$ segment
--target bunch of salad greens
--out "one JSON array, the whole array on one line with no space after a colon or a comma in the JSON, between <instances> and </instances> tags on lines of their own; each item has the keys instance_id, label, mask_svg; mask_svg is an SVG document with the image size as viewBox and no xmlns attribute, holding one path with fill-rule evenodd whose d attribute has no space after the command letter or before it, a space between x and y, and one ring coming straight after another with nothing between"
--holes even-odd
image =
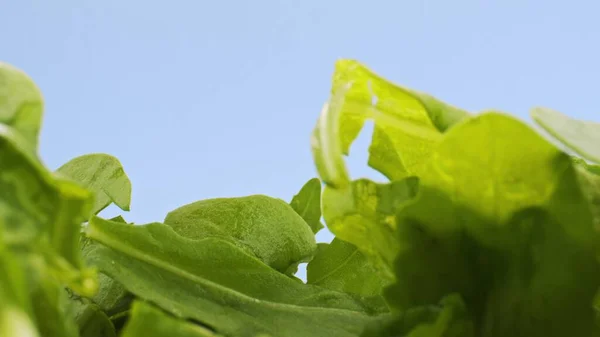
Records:
<instances>
[{"instance_id":1,"label":"bunch of salad greens","mask_svg":"<svg viewBox=\"0 0 600 337\"><path fill-rule=\"evenodd\" d=\"M508 115L495 111L471 114L422 93L394 85L353 60L339 60L336 65L330 99L324 107L310 140L319 177L309 180L289 202L262 195L202 200L171 211L162 222L135 226L120 216L106 220L98 214L110 204L129 211L131 184L118 159L102 153L77 157L52 173L40 162L37 149L43 106L39 90L24 73L8 65L0 63L0 337L110 337L114 336L349 337L353 336L376 337L600 337L597 293L600 286L600 167L591 164L600 160L600 124L575 120L549 109L537 108L532 111L533 120L553 138L552 142L528 125ZM385 183L351 178L343 160L367 119L375 124L367 163L390 180ZM323 228L322 220L337 237L330 243L316 243L315 234ZM299 264L308 262L306 283L294 276Z\"/></svg>"}]
</instances>

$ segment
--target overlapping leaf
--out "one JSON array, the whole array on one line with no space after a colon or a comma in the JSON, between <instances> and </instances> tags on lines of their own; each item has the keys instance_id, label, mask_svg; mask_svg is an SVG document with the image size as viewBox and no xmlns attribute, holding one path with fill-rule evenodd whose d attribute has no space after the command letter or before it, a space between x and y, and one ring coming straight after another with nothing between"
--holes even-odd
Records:
<instances>
[{"instance_id":1,"label":"overlapping leaf","mask_svg":"<svg viewBox=\"0 0 600 337\"><path fill-rule=\"evenodd\" d=\"M225 335L240 336L253 336L259 333L290 336L355 336L361 332L365 324L374 319L366 314L367 308L358 298L300 283L273 269L228 241L214 237L198 240L187 239L178 235L168 226L160 224L152 224L141 226L126 226L93 217L88 228L88 236L99 243L90 261L138 296L154 303L175 316L193 319L204 323Z\"/></svg>"},{"instance_id":2,"label":"overlapping leaf","mask_svg":"<svg viewBox=\"0 0 600 337\"><path fill-rule=\"evenodd\" d=\"M535 122L554 137L566 145L575 152L587 159L596 162L600 162L600 123L587 121L578 120L565 115L557 111L546 108L536 108L531 111L531 115Z\"/></svg>"},{"instance_id":3,"label":"overlapping leaf","mask_svg":"<svg viewBox=\"0 0 600 337\"><path fill-rule=\"evenodd\" d=\"M380 212L381 205L397 204L398 198L386 191L398 188L412 191L415 184L411 181L400 182L400 179L419 174L425 167L445 131L470 115L466 112L445 104L430 96L395 85L378 76L356 61L340 60L336 65L330 99L323 109L311 139L314 159L321 179L326 183L323 199L323 213L328 228L338 237L355 245L372 260L384 278L393 280L391 264L397 251L395 241L390 234L394 229L393 208L387 206L387 211ZM366 119L373 119L375 126L370 148L369 165L387 176L394 183L388 187L364 180L351 182L342 156L348 154L350 146L362 128ZM401 199L407 200L414 193L404 193Z\"/></svg>"},{"instance_id":4,"label":"overlapping leaf","mask_svg":"<svg viewBox=\"0 0 600 337\"><path fill-rule=\"evenodd\" d=\"M316 242L311 228L293 208L282 200L261 195L243 197L207 199L183 206L169 213L163 222L170 226L179 234L192 239L200 239L210 237L217 237L229 240L241 248L253 254L266 264L279 271L291 274L296 271L297 265L310 259L316 250Z\"/></svg>"},{"instance_id":5,"label":"overlapping leaf","mask_svg":"<svg viewBox=\"0 0 600 337\"><path fill-rule=\"evenodd\" d=\"M600 284L600 266L597 261L599 237L594 224L598 197L587 194L599 192L583 188L579 170L574 166L572 160L519 121L499 113L487 113L472 119L449 132L434 154L434 158L421 176L419 197L398 213L398 234L400 253L396 261L396 284L385 293L389 304L401 311L417 306L435 304L444 296L456 292L463 296L468 309L475 317L478 336L486 337L507 336L600 336L600 331L595 321L592 302Z\"/></svg>"},{"instance_id":6,"label":"overlapping leaf","mask_svg":"<svg viewBox=\"0 0 600 337\"><path fill-rule=\"evenodd\" d=\"M92 208L92 214L97 214L105 208L111 203L113 203L125 211L129 211L131 196L131 183L120 162L117 158L106 154L89 154L74 158L59 168L57 173L79 183L84 187L94 192L95 197L94 204Z\"/></svg>"},{"instance_id":7,"label":"overlapping leaf","mask_svg":"<svg viewBox=\"0 0 600 337\"><path fill-rule=\"evenodd\" d=\"M309 180L293 198L290 203L292 207L307 223L315 234L321 230L324 226L321 222L321 183L319 179L314 178Z\"/></svg>"}]
</instances>

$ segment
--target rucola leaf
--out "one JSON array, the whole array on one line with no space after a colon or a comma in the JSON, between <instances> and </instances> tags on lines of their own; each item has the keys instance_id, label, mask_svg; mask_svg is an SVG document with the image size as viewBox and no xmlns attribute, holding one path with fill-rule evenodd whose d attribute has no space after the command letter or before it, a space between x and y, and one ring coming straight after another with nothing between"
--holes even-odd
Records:
<instances>
[{"instance_id":1,"label":"rucola leaf","mask_svg":"<svg viewBox=\"0 0 600 337\"><path fill-rule=\"evenodd\" d=\"M168 226L158 223L141 226L127 226L93 217L89 224L87 235L98 243L90 257L91 261L137 296L153 303L175 316L197 320L225 335L240 336L254 336L261 333L277 336L356 336L361 332L366 323L378 319L368 315L364 304L356 297L300 283L271 268L229 241L213 237L197 240L188 239L178 235Z\"/></svg>"},{"instance_id":2,"label":"rucola leaf","mask_svg":"<svg viewBox=\"0 0 600 337\"><path fill-rule=\"evenodd\" d=\"M321 181L317 178L313 178L306 183L301 189L298 194L294 196L290 204L295 211L305 220L315 234L321 230L324 227L320 220L321 216Z\"/></svg>"},{"instance_id":3,"label":"rucola leaf","mask_svg":"<svg viewBox=\"0 0 600 337\"><path fill-rule=\"evenodd\" d=\"M396 263L396 283L386 291L386 298L391 307L401 311L424 305L432 305L448 294L457 293L461 295L476 324L476 331L483 337L518 336L600 336L600 330L595 321L595 313L591 304L600 284L600 266L598 262L599 234L596 228L599 190L589 189L580 175L583 171L566 155L546 141L527 126L513 118L499 113L487 113L473 118L448 132L433 155L433 159L420 176L419 196L398 212L397 238L400 248Z\"/></svg>"},{"instance_id":4,"label":"rucola leaf","mask_svg":"<svg viewBox=\"0 0 600 337\"><path fill-rule=\"evenodd\" d=\"M311 142L316 165L321 179L330 186L336 188L344 187L350 180L341 155L349 153L350 146L362 128L366 119L373 119L375 126L370 152L369 165L382 173L391 180L400 179L419 172L444 131L460 121L468 117L468 113L441 102L431 96L398 86L380 77L358 62L351 60L341 60L336 63L330 99L323 109L313 134Z\"/></svg>"},{"instance_id":5,"label":"rucola leaf","mask_svg":"<svg viewBox=\"0 0 600 337\"><path fill-rule=\"evenodd\" d=\"M40 91L31 79L20 70L5 63L0 62L0 134L7 132L6 127L12 128L8 132L16 134L17 137L23 140L23 145L33 154L37 154L37 146L43 111L43 100Z\"/></svg>"},{"instance_id":6,"label":"rucola leaf","mask_svg":"<svg viewBox=\"0 0 600 337\"><path fill-rule=\"evenodd\" d=\"M561 113L547 108L540 108L532 109L531 116L536 123L558 140L586 159L596 162L600 162L600 123L588 121L583 121L572 118Z\"/></svg>"},{"instance_id":7,"label":"rucola leaf","mask_svg":"<svg viewBox=\"0 0 600 337\"><path fill-rule=\"evenodd\" d=\"M92 292L94 287L93 282L86 273L80 274L82 264L78 248L79 226L88 216L91 205L91 194L70 181L56 177L44 167L37 155L37 138L41 123L42 101L40 93L28 77L14 68L0 63L0 228L2 239L7 246L24 250L43 252L45 259L56 271L55 276L82 292Z\"/></svg>"},{"instance_id":8,"label":"rucola leaf","mask_svg":"<svg viewBox=\"0 0 600 337\"><path fill-rule=\"evenodd\" d=\"M281 272L285 272L292 275L299 263L308 261L313 255L316 249L316 243L313 232L301 216L297 214L291 206L282 200L261 195L243 197L207 199L183 206L169 213L163 222L170 226L179 234L187 238L198 239L210 237L217 237L228 240L257 257L266 264Z\"/></svg>"},{"instance_id":9,"label":"rucola leaf","mask_svg":"<svg viewBox=\"0 0 600 337\"><path fill-rule=\"evenodd\" d=\"M364 255L353 245L337 238L336 238L329 244L318 244L321 246L314 258L307 266L307 283L317 285L328 289L365 296L378 296L382 290L383 282Z\"/></svg>"},{"instance_id":10,"label":"rucola leaf","mask_svg":"<svg viewBox=\"0 0 600 337\"><path fill-rule=\"evenodd\" d=\"M139 301L135 301L132 307L131 317L123 330L122 337L136 337L140 336L149 337L162 337L166 336L173 337L220 337L217 334L202 326L172 316L165 313L159 309L145 302Z\"/></svg>"},{"instance_id":11,"label":"rucola leaf","mask_svg":"<svg viewBox=\"0 0 600 337\"><path fill-rule=\"evenodd\" d=\"M131 183L118 159L112 156L105 154L89 154L72 159L57 170L57 173L79 183L84 187L94 192L95 196L94 204L92 210L92 214L97 214L109 205L113 203L125 211L128 211L130 207L131 191Z\"/></svg>"},{"instance_id":12,"label":"rucola leaf","mask_svg":"<svg viewBox=\"0 0 600 337\"><path fill-rule=\"evenodd\" d=\"M399 249L397 241L394 235L396 224L395 215L398 209L414 197L418 189L418 179L411 177L401 180L392 182L388 184L378 184L366 179L355 180L348 187L341 189L325 189L323 197L323 214L329 229L341 239L355 245L367 257L385 283L393 281L393 262Z\"/></svg>"},{"instance_id":13,"label":"rucola leaf","mask_svg":"<svg viewBox=\"0 0 600 337\"><path fill-rule=\"evenodd\" d=\"M441 102L431 96L398 86L380 77L356 61L340 60L336 65L330 99L323 109L311 139L314 158L320 177L326 184L323 194L323 214L328 228L341 239L353 244L370 259L372 264L379 270L381 276L388 281L393 280L392 264L398 248L392 233L395 227L394 213L398 204L411 198L416 190L416 182L406 178L420 174L430 160L433 151L441 140L444 132L469 117L468 113ZM375 126L370 148L369 165L382 173L393 182L388 186L364 180L351 181L342 157L349 153L350 146L362 128L366 119L372 119ZM395 189L401 190L397 198L394 194Z\"/></svg>"}]
</instances>

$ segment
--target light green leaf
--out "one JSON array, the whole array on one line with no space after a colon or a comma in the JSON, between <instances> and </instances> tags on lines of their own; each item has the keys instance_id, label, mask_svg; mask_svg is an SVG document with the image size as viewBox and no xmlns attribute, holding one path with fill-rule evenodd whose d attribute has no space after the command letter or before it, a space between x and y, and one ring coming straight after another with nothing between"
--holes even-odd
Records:
<instances>
[{"instance_id":1,"label":"light green leaf","mask_svg":"<svg viewBox=\"0 0 600 337\"><path fill-rule=\"evenodd\" d=\"M575 166L571 158L553 146L526 125L511 117L497 113L487 113L473 118L448 132L433 155L433 159L420 177L419 196L398 212L397 238L400 249L396 262L396 283L386 290L386 301L399 312L416 306L433 305L449 293L458 293L464 298L468 311L475 315L476 329L482 337L527 336L600 336L591 304L600 283L600 266L597 260L600 236L595 227L599 192L587 188L581 175L584 170Z\"/></svg>"},{"instance_id":2,"label":"light green leaf","mask_svg":"<svg viewBox=\"0 0 600 337\"><path fill-rule=\"evenodd\" d=\"M256 256L266 264L281 272L285 272L292 275L299 263L308 261L313 255L316 249L316 242L312 230L302 218L295 212L293 208L282 200L261 195L243 197L207 199L183 206L169 213L163 222L170 226L179 234L187 238L198 239L210 237L217 237L230 240L239 247Z\"/></svg>"},{"instance_id":3,"label":"light green leaf","mask_svg":"<svg viewBox=\"0 0 600 337\"><path fill-rule=\"evenodd\" d=\"M35 251L44 253L45 262L52 266L54 276L76 288L83 293L93 291L94 283L87 272L81 273L82 264L78 248L79 226L88 216L91 205L91 194L74 183L54 176L39 160L36 147L42 109L41 97L35 85L21 72L9 66L0 63L0 229L3 233L2 239L7 246L24 251Z\"/></svg>"},{"instance_id":4,"label":"light green leaf","mask_svg":"<svg viewBox=\"0 0 600 337\"><path fill-rule=\"evenodd\" d=\"M23 139L27 149L33 153L37 153L37 149L38 139L43 111L43 100L40 91L30 78L20 70L0 61L0 129L8 126Z\"/></svg>"},{"instance_id":5,"label":"light green leaf","mask_svg":"<svg viewBox=\"0 0 600 337\"><path fill-rule=\"evenodd\" d=\"M536 123L558 140L586 159L596 162L600 162L600 123L588 121L577 120L561 113L547 108L534 108L531 112L531 116Z\"/></svg>"},{"instance_id":6,"label":"light green leaf","mask_svg":"<svg viewBox=\"0 0 600 337\"><path fill-rule=\"evenodd\" d=\"M365 256L353 245L337 238L336 238L329 244L320 244L321 248L307 267L307 283L317 285L329 289L365 296L378 296L381 294L383 283Z\"/></svg>"},{"instance_id":7,"label":"light green leaf","mask_svg":"<svg viewBox=\"0 0 600 337\"><path fill-rule=\"evenodd\" d=\"M323 196L323 212L325 220L329 228L337 237L354 245L367 257L383 279L384 283L390 282L393 278L393 262L398 251L399 247L394 235L396 223L395 216L397 209L416 195L418 187L418 179L412 177L387 184L378 184L366 179L354 180L348 188L340 189L326 187Z\"/></svg>"},{"instance_id":8,"label":"light green leaf","mask_svg":"<svg viewBox=\"0 0 600 337\"><path fill-rule=\"evenodd\" d=\"M321 181L317 178L313 178L306 183L301 189L298 194L294 196L290 204L295 211L305 220L315 234L321 230L324 226L320 221L321 215Z\"/></svg>"},{"instance_id":9,"label":"light green leaf","mask_svg":"<svg viewBox=\"0 0 600 337\"><path fill-rule=\"evenodd\" d=\"M441 138L441 134L453 125L468 117L468 113L441 102L431 96L398 86L380 77L358 62L351 60L341 60L336 63L330 99L323 109L311 139L314 159L321 179L327 184L336 188L342 188L349 183L349 177L342 156L349 153L351 143L355 140L367 119L373 119L375 126L370 150L369 165L382 173L392 181L420 172L435 146Z\"/></svg>"},{"instance_id":10,"label":"light green leaf","mask_svg":"<svg viewBox=\"0 0 600 337\"><path fill-rule=\"evenodd\" d=\"M94 192L95 198L92 213L95 215L112 203L113 203L125 211L129 211L130 207L131 193L132 188L131 183L120 162L117 158L106 154L88 154L73 159L62 166L56 172L79 183L86 188Z\"/></svg>"},{"instance_id":11,"label":"light green leaf","mask_svg":"<svg viewBox=\"0 0 600 337\"><path fill-rule=\"evenodd\" d=\"M218 337L219 335L204 327L172 316L165 313L159 309L145 302L137 301L133 303L131 316L120 337L137 337L141 336L148 337Z\"/></svg>"},{"instance_id":12,"label":"light green leaf","mask_svg":"<svg viewBox=\"0 0 600 337\"><path fill-rule=\"evenodd\" d=\"M274 336L355 336L360 333L366 323L375 319L366 314L366 308L359 299L347 295L300 283L274 270L228 241L214 237L197 240L187 239L178 235L168 226L160 224L152 224L141 226L125 226L95 217L90 220L87 235L92 239L100 242L90 260L104 272L122 284L134 294L157 305L175 316L194 319L214 328L221 334L236 336L253 336L259 333L270 334Z\"/></svg>"},{"instance_id":13,"label":"light green leaf","mask_svg":"<svg viewBox=\"0 0 600 337\"><path fill-rule=\"evenodd\" d=\"M0 243L0 336L5 337L38 337L39 335L34 319L30 295L27 286L27 282L24 267L11 251L10 252L1 240ZM2 237L2 231L0 231L0 240Z\"/></svg>"}]
</instances>

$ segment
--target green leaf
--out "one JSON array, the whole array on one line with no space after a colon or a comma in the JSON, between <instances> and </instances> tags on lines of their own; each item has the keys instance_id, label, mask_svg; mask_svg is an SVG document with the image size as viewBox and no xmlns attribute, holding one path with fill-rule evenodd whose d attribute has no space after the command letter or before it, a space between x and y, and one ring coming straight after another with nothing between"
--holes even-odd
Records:
<instances>
[{"instance_id":1,"label":"green leaf","mask_svg":"<svg viewBox=\"0 0 600 337\"><path fill-rule=\"evenodd\" d=\"M448 132L433 155L433 160L420 177L419 196L398 212L397 238L400 249L396 262L396 283L385 291L387 302L399 312L418 306L435 304L447 294L458 293L463 297L470 313L475 316L476 328L482 337L518 336L600 336L600 332L591 303L600 283L600 266L597 260L598 252L597 212L599 191L590 189L581 175L584 170L576 166L571 158L553 146L526 125L509 116L496 113L486 113L469 120Z\"/></svg>"},{"instance_id":2,"label":"green leaf","mask_svg":"<svg viewBox=\"0 0 600 337\"><path fill-rule=\"evenodd\" d=\"M209 237L217 237L229 240L239 247L256 256L266 264L281 272L293 273L299 263L308 261L313 255L316 249L316 242L312 230L302 218L295 212L293 208L282 200L261 195L243 197L207 199L183 206L169 213L163 222L170 226L179 234L185 237L198 240Z\"/></svg>"},{"instance_id":3,"label":"green leaf","mask_svg":"<svg viewBox=\"0 0 600 337\"><path fill-rule=\"evenodd\" d=\"M411 177L403 180L395 181L388 184L378 184L366 179L354 180L348 188L338 189L326 187L323 196L323 214L328 227L340 239L353 244L367 257L386 283L393 280L393 262L399 249L397 241L394 236L396 223L395 216L397 209L416 195L418 187L418 179Z\"/></svg>"},{"instance_id":4,"label":"green leaf","mask_svg":"<svg viewBox=\"0 0 600 337\"><path fill-rule=\"evenodd\" d=\"M329 244L320 244L320 248L315 256L307 266L307 283L316 285L332 290L366 296L378 296L382 290L383 283L365 256L353 245L337 238L336 238Z\"/></svg>"},{"instance_id":5,"label":"green leaf","mask_svg":"<svg viewBox=\"0 0 600 337\"><path fill-rule=\"evenodd\" d=\"M109 318L99 306L91 302L81 298L80 300L71 302L74 304L75 321L79 329L79 336L86 337L115 337L117 336L115 328Z\"/></svg>"},{"instance_id":6,"label":"green leaf","mask_svg":"<svg viewBox=\"0 0 600 337\"><path fill-rule=\"evenodd\" d=\"M103 273L98 273L98 291L88 299L97 305L109 316L119 314L128 310L133 299L133 297L122 285ZM81 237L81 250L84 260L87 261L94 252L93 241L83 235ZM127 224L121 216L111 219L112 222ZM78 296L74 294L71 296L76 300L78 300Z\"/></svg>"},{"instance_id":7,"label":"green leaf","mask_svg":"<svg viewBox=\"0 0 600 337\"><path fill-rule=\"evenodd\" d=\"M219 335L204 327L172 316L165 313L159 309L145 302L137 301L133 303L131 316L120 337L136 337L140 336L151 337L162 337L166 336L173 337L218 337Z\"/></svg>"},{"instance_id":8,"label":"green leaf","mask_svg":"<svg viewBox=\"0 0 600 337\"><path fill-rule=\"evenodd\" d=\"M367 315L365 307L359 299L348 295L300 283L274 270L228 241L214 237L197 240L188 239L178 235L168 226L156 223L142 226L126 226L95 217L90 220L87 236L99 242L90 261L137 296L153 303L177 317L189 318L203 323L226 335L241 336L253 336L259 333L270 334L274 336L357 336L366 323L375 319Z\"/></svg>"},{"instance_id":9,"label":"green leaf","mask_svg":"<svg viewBox=\"0 0 600 337\"><path fill-rule=\"evenodd\" d=\"M367 119L373 119L375 126L370 150L369 165L382 173L391 180L397 180L419 172L434 148L441 138L441 134L453 125L468 117L468 113L441 102L431 96L398 86L380 77L358 62L351 60L341 60L336 63L330 100L324 107L311 139L314 159L321 179L330 186L342 189L350 180L342 156L349 153L351 143L355 140Z\"/></svg>"},{"instance_id":10,"label":"green leaf","mask_svg":"<svg viewBox=\"0 0 600 337\"><path fill-rule=\"evenodd\" d=\"M449 295L440 301L440 304L436 305L421 306L412 308L398 314L388 319L375 322L369 325L360 337L384 337L395 336L418 337L475 337L474 326L466 307L460 296L454 295Z\"/></svg>"},{"instance_id":11,"label":"green leaf","mask_svg":"<svg viewBox=\"0 0 600 337\"><path fill-rule=\"evenodd\" d=\"M298 194L294 196L290 204L295 211L305 220L315 234L321 230L324 227L320 220L321 216L321 181L317 178L313 178L306 183L301 189Z\"/></svg>"},{"instance_id":12,"label":"green leaf","mask_svg":"<svg viewBox=\"0 0 600 337\"><path fill-rule=\"evenodd\" d=\"M113 203L125 211L129 211L130 207L131 193L132 188L131 183L120 162L117 158L106 154L88 154L73 159L62 166L56 172L79 183L86 188L94 192L95 198L92 213L97 214L109 205Z\"/></svg>"},{"instance_id":13,"label":"green leaf","mask_svg":"<svg viewBox=\"0 0 600 337\"><path fill-rule=\"evenodd\" d=\"M82 264L78 248L79 226L88 216L91 205L91 194L73 183L55 176L41 163L37 155L37 135L41 124L42 100L39 92L33 83L21 72L7 65L0 64L0 229L3 233L2 239L9 248L23 251L38 252L44 255L45 262L52 266L54 276L84 293L93 291L94 283L87 271L82 271Z\"/></svg>"},{"instance_id":14,"label":"green leaf","mask_svg":"<svg viewBox=\"0 0 600 337\"><path fill-rule=\"evenodd\" d=\"M0 243L0 336L5 337L38 337L39 335L34 319L30 295L27 288L27 282L24 267L11 251L10 252L1 240ZM3 232L0 230L0 239L2 239Z\"/></svg>"},{"instance_id":15,"label":"green leaf","mask_svg":"<svg viewBox=\"0 0 600 337\"><path fill-rule=\"evenodd\" d=\"M577 120L561 113L547 108L536 108L531 110L531 116L536 123L558 140L586 159L596 162L600 162L600 123Z\"/></svg>"},{"instance_id":16,"label":"green leaf","mask_svg":"<svg viewBox=\"0 0 600 337\"><path fill-rule=\"evenodd\" d=\"M38 139L43 111L43 100L40 91L30 78L20 70L0 61L0 130L7 126L11 128L13 133L17 133L19 138L22 138L26 148L33 153L37 153L37 149ZM2 135L6 130L0 132L0 133Z\"/></svg>"},{"instance_id":17,"label":"green leaf","mask_svg":"<svg viewBox=\"0 0 600 337\"><path fill-rule=\"evenodd\" d=\"M28 287L32 302L33 311L40 335L46 337L78 337L78 332L77 327L70 314L71 304L62 284L55 278L48 276L52 275L51 267L46 265L41 256L31 255L23 258L20 262L24 265L28 266Z\"/></svg>"}]
</instances>

